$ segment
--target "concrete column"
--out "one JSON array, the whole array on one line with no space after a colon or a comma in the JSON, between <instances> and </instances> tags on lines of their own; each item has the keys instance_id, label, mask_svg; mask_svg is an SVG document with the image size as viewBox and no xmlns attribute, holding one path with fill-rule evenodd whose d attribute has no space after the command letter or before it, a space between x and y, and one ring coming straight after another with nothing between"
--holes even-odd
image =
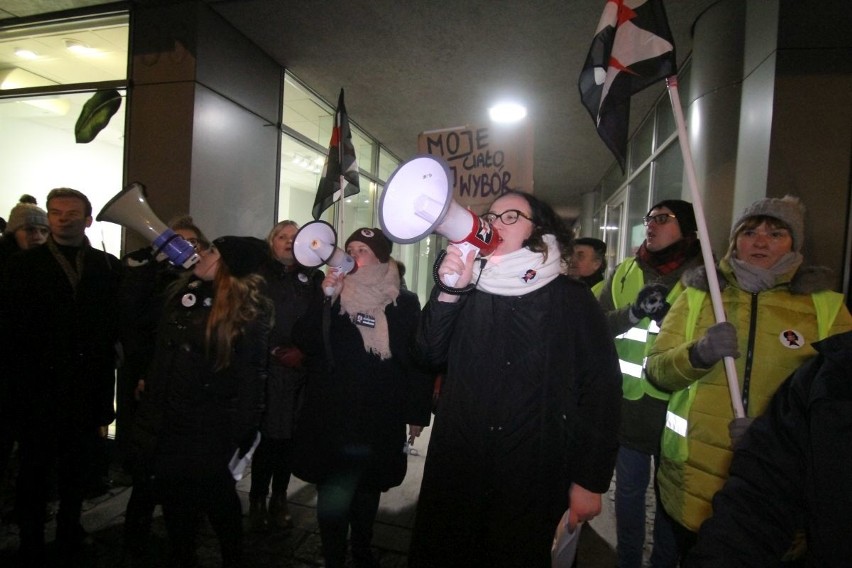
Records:
<instances>
[{"instance_id":1,"label":"concrete column","mask_svg":"<svg viewBox=\"0 0 852 568\"><path fill-rule=\"evenodd\" d=\"M205 3L195 0L176 4L135 6L131 19L131 62L127 138L127 181L140 181L147 186L151 207L166 221L175 214L190 213L210 238L226 234L248 234L264 237L275 220L280 148L279 130L283 69L227 23Z\"/></svg>"}]
</instances>

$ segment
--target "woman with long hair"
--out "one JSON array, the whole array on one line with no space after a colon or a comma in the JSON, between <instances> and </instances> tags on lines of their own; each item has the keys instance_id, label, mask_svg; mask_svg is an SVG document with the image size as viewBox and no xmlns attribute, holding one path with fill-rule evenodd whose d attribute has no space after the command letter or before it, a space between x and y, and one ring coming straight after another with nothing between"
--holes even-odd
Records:
<instances>
[{"instance_id":1,"label":"woman with long hair","mask_svg":"<svg viewBox=\"0 0 852 568\"><path fill-rule=\"evenodd\" d=\"M138 451L149 459L154 482L161 499L169 540L172 564L179 566L195 566L195 539L201 515L205 513L219 538L224 566L235 566L241 557L241 507L229 463L235 453L242 457L253 445L260 419L268 364L268 337L272 322L272 305L263 292L263 278L256 273L266 258L266 244L257 238L226 236L215 240L211 248L199 252L201 258L190 275L175 282L157 332L157 346L136 423L135 440Z\"/></svg>"}]
</instances>

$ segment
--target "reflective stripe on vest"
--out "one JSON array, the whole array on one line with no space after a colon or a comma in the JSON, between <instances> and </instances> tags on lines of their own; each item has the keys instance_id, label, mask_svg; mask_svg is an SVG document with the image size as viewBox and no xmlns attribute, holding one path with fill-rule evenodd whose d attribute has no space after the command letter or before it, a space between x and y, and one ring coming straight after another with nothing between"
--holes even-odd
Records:
<instances>
[{"instance_id":1,"label":"reflective stripe on vest","mask_svg":"<svg viewBox=\"0 0 852 568\"><path fill-rule=\"evenodd\" d=\"M647 381L644 372L645 360L659 332L659 327L654 321L644 318L627 331L615 337L615 342L623 379L622 389L624 398L628 400L638 400L645 394L663 401L668 400L669 394L656 388ZM644 276L635 258L623 262L617 269L612 279L612 288L613 303L616 308L622 308L634 302L644 284ZM683 288L678 282L668 294L667 301L671 304Z\"/></svg>"},{"instance_id":2,"label":"reflective stripe on vest","mask_svg":"<svg viewBox=\"0 0 852 568\"><path fill-rule=\"evenodd\" d=\"M663 456L677 462L685 462L688 456L688 416L697 391L697 380L685 389L673 393L669 400L665 427L662 438L661 449ZM843 303L843 295L830 291L824 291L811 294L817 319L819 339L827 337L833 323ZM698 318L707 292L693 288L687 288L688 312L685 327L685 337L687 343L693 340Z\"/></svg>"}]
</instances>

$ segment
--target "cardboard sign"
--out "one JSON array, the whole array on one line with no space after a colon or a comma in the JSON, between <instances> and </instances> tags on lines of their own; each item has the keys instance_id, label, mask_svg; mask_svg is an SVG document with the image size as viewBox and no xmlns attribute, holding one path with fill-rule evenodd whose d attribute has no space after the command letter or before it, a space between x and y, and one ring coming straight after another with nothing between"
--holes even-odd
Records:
<instances>
[{"instance_id":1,"label":"cardboard sign","mask_svg":"<svg viewBox=\"0 0 852 568\"><path fill-rule=\"evenodd\" d=\"M510 127L464 127L423 132L418 137L418 152L442 157L448 162L453 180L453 199L461 205L469 208L478 215L485 213L490 203L508 190L518 190L533 193L533 138L531 125L527 123Z\"/></svg>"}]
</instances>

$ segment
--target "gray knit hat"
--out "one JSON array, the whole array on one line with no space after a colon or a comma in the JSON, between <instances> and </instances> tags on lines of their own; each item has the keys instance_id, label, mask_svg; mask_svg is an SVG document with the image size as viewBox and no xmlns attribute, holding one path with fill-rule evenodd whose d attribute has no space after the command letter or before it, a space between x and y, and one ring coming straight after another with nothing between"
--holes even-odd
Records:
<instances>
[{"instance_id":1,"label":"gray knit hat","mask_svg":"<svg viewBox=\"0 0 852 568\"><path fill-rule=\"evenodd\" d=\"M11 234L23 227L30 226L40 226L49 227L46 212L35 204L21 202L14 206L11 211L4 233L5 234Z\"/></svg>"},{"instance_id":2,"label":"gray knit hat","mask_svg":"<svg viewBox=\"0 0 852 568\"><path fill-rule=\"evenodd\" d=\"M793 251L800 252L804 239L804 217L805 209L798 197L787 195L782 198L766 198L758 201L747 207L733 225L730 236L732 242L740 227L748 218L758 216L767 216L780 220L788 226L793 240Z\"/></svg>"}]
</instances>

